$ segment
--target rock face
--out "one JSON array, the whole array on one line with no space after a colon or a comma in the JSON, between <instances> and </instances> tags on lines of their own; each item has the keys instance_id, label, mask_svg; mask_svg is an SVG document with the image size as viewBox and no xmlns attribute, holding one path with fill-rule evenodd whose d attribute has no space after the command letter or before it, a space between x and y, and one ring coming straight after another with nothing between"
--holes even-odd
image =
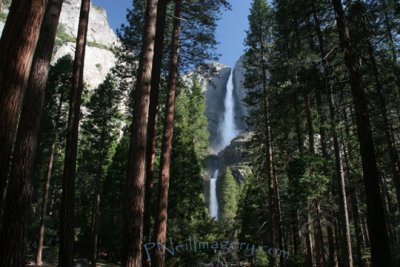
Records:
<instances>
[{"instance_id":1,"label":"rock face","mask_svg":"<svg viewBox=\"0 0 400 267\"><path fill-rule=\"evenodd\" d=\"M106 12L104 9L91 5L88 30L88 43L86 50L84 76L84 81L87 85L89 89L94 89L103 81L110 70L116 63L116 58L111 49L119 40L109 24ZM64 0L59 23L57 39L59 45L56 46L52 60L52 65L61 57L69 54L74 58L75 46L74 40L76 38L78 27L81 0ZM0 21L0 33L2 32L5 21ZM8 13L7 7L0 12Z\"/></svg>"},{"instance_id":2,"label":"rock face","mask_svg":"<svg viewBox=\"0 0 400 267\"><path fill-rule=\"evenodd\" d=\"M200 75L200 79L202 83L206 100L206 115L208 119L210 136L211 148L217 147L221 140L219 125L223 119L225 109L224 104L228 81L231 74L233 75L233 92L234 102L235 122L237 127L240 132L247 132L247 126L243 119L243 117L247 115L247 108L243 102L246 94L245 90L243 87L244 73L242 56L233 68L217 63L212 63L210 66L210 71L204 75Z\"/></svg>"},{"instance_id":3,"label":"rock face","mask_svg":"<svg viewBox=\"0 0 400 267\"><path fill-rule=\"evenodd\" d=\"M103 82L106 76L110 72L111 68L115 66L116 60L115 55L109 50L95 47L87 46L86 49L85 59L84 78L84 82L88 85L89 89L93 89ZM75 43L68 42L64 44L56 50L51 63L54 63L60 58L68 54L74 57L75 49Z\"/></svg>"},{"instance_id":4,"label":"rock face","mask_svg":"<svg viewBox=\"0 0 400 267\"><path fill-rule=\"evenodd\" d=\"M207 78L203 78L202 81L206 102L206 116L208 119L209 126L208 126L210 135L211 149L216 148L221 141L221 137L219 131L219 123L222 121L224 113L224 99L226 92L226 86L231 72L231 68L227 66L217 63L213 63L212 68L213 75Z\"/></svg>"},{"instance_id":5,"label":"rock face","mask_svg":"<svg viewBox=\"0 0 400 267\"><path fill-rule=\"evenodd\" d=\"M104 9L91 5L90 13L89 17L88 38L88 43L97 43L106 46L111 47L118 41L117 37L113 31L110 27L107 16L106 12ZM60 16L60 20L59 25L63 25L65 33L76 38L78 29L78 28L81 0L64 0L62 12Z\"/></svg>"},{"instance_id":6,"label":"rock face","mask_svg":"<svg viewBox=\"0 0 400 267\"><path fill-rule=\"evenodd\" d=\"M106 12L104 9L91 5L89 19L88 34L87 38L88 44L86 48L84 76L84 81L87 85L89 89L93 89L103 82L106 76L115 65L117 60L111 49L119 40L111 28L109 24ZM63 8L60 16L59 29L62 33L62 34L76 38L78 28L81 0L64 0ZM75 51L75 43L67 41L68 42L63 42L61 46L57 47L52 60L53 65L60 57L70 54L73 58Z\"/></svg>"}]
</instances>

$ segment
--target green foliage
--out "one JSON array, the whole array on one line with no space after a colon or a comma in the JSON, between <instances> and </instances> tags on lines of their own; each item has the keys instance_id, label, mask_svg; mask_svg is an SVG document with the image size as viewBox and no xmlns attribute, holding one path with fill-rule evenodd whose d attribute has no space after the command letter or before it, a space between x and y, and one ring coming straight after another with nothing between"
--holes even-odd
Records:
<instances>
[{"instance_id":1,"label":"green foliage","mask_svg":"<svg viewBox=\"0 0 400 267\"><path fill-rule=\"evenodd\" d=\"M264 185L265 181L250 176L246 181L241 196L238 207L238 222L241 227L238 238L243 242L259 244L263 244L265 240L265 236L269 233L266 224L268 223L267 204L267 187Z\"/></svg>"},{"instance_id":2,"label":"green foliage","mask_svg":"<svg viewBox=\"0 0 400 267\"><path fill-rule=\"evenodd\" d=\"M104 179L102 187L102 198L100 210L101 209L99 237L101 246L101 250L105 252L108 259L113 260L119 260L120 256L122 239L122 230L120 226L122 225L122 216L123 210L122 210L127 164L129 144L129 129L125 128L123 136L116 148L113 156L112 161L107 170L107 173Z\"/></svg>"},{"instance_id":3,"label":"green foliage","mask_svg":"<svg viewBox=\"0 0 400 267\"><path fill-rule=\"evenodd\" d=\"M32 242L37 242L42 198L45 180L47 176L51 147L55 141L55 150L49 194L49 202L45 222L44 247L44 259L51 260L57 260L58 250L59 210L61 195L61 178L63 174L65 137L68 109L67 103L71 88L73 59L68 55L59 59L54 65L50 67L46 89L46 92L39 133L39 141L37 154L32 181L34 190L32 201L32 222L29 226L28 238Z\"/></svg>"},{"instance_id":4,"label":"green foliage","mask_svg":"<svg viewBox=\"0 0 400 267\"><path fill-rule=\"evenodd\" d=\"M56 38L56 45L58 46L63 44L67 42L70 42L75 43L76 41L76 39L72 36L67 33L64 25L63 24L59 24L57 31Z\"/></svg>"},{"instance_id":5,"label":"green foliage","mask_svg":"<svg viewBox=\"0 0 400 267\"><path fill-rule=\"evenodd\" d=\"M259 250L258 249L255 253L254 262L254 266L257 267L268 267L269 265L269 259L267 254L266 253Z\"/></svg>"},{"instance_id":6,"label":"green foliage","mask_svg":"<svg viewBox=\"0 0 400 267\"><path fill-rule=\"evenodd\" d=\"M117 141L120 135L121 121L121 115L119 110L120 96L115 78L109 74L104 81L93 93L86 105L87 115L83 118L78 165L78 181L80 181L77 185L77 202L80 203L78 213L80 215L77 224L80 230L78 238L79 241L77 245L81 247L80 252L88 251L91 247L90 242L92 233L91 228L93 217L94 203L95 195L103 183L114 154Z\"/></svg>"},{"instance_id":7,"label":"green foliage","mask_svg":"<svg viewBox=\"0 0 400 267\"><path fill-rule=\"evenodd\" d=\"M206 118L204 112L205 100L195 79L193 86L190 89L183 86L179 86L179 93L176 99L176 117L174 131L174 144L172 154L171 176L170 185L168 209L168 229L167 236L176 240L187 240L189 235L195 235L199 238L207 238L208 234L204 224L208 217L203 192L203 163L208 142L208 127ZM167 266L187 266L206 256L203 254L184 253L177 258L175 257L168 259Z\"/></svg>"},{"instance_id":8,"label":"green foliage","mask_svg":"<svg viewBox=\"0 0 400 267\"><path fill-rule=\"evenodd\" d=\"M6 21L8 14L4 13L5 12L0 11L0 20L2 21Z\"/></svg>"},{"instance_id":9,"label":"green foliage","mask_svg":"<svg viewBox=\"0 0 400 267\"><path fill-rule=\"evenodd\" d=\"M240 189L239 185L234 177L230 168L227 169L223 178L222 188L222 192L220 196L220 218L226 223L233 222L236 216L237 208L239 199Z\"/></svg>"},{"instance_id":10,"label":"green foliage","mask_svg":"<svg viewBox=\"0 0 400 267\"><path fill-rule=\"evenodd\" d=\"M306 153L299 158L294 159L288 163L288 168L287 173L290 185L288 193L291 205L293 205L293 209L301 208L298 205L305 202L323 198L325 197L328 189L330 179L325 174L324 175L327 163L321 156Z\"/></svg>"}]
</instances>

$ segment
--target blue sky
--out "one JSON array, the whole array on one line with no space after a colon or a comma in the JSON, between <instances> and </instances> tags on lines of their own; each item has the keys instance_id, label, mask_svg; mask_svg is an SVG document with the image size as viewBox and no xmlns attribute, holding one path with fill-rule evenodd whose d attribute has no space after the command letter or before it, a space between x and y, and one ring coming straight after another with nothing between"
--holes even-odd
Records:
<instances>
[{"instance_id":1,"label":"blue sky","mask_svg":"<svg viewBox=\"0 0 400 267\"><path fill-rule=\"evenodd\" d=\"M244 49L244 45L243 44L246 33L245 32L248 26L247 18L249 11L251 0L229 0L232 6L232 10L223 12L222 18L219 22L218 28L216 33L216 37L219 43L217 52L221 55L219 62L233 67L235 63L243 53ZM93 0L93 4L105 8L107 11L110 23L114 29L119 28L120 25L126 21L125 18L126 11L131 5L131 0Z\"/></svg>"}]
</instances>

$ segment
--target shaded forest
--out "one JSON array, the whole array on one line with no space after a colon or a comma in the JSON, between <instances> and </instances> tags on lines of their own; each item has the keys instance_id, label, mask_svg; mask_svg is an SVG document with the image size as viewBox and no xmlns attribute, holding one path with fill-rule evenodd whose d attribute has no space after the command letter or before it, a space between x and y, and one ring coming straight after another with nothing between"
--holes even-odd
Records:
<instances>
[{"instance_id":1,"label":"shaded forest","mask_svg":"<svg viewBox=\"0 0 400 267\"><path fill-rule=\"evenodd\" d=\"M0 42L0 265L5 267L40 266L121 266L125 267L156 266L357 267L400 267L400 2L393 0L252 0L242 60L243 64L246 116L239 118L248 127L225 148L240 153L240 178L237 166L210 173L208 163L218 156L210 147L209 120L206 115L205 82L219 75L213 62L217 61L215 32L221 15L230 9L229 0L134 0L126 15L127 21L117 32L119 42L109 49L115 54L117 62L97 89L90 89L84 81L91 0L80 0L79 24L74 39L74 56L64 56L53 62L54 51L64 31L59 23L64 0L0 1L0 17L5 23ZM219 207L215 215L211 214L211 196L207 191L214 177Z\"/></svg>"}]
</instances>

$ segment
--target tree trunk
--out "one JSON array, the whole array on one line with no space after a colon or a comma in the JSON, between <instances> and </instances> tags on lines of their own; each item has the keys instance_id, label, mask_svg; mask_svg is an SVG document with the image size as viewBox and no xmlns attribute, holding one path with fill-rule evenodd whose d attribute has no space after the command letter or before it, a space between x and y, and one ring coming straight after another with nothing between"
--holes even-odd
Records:
<instances>
[{"instance_id":1,"label":"tree trunk","mask_svg":"<svg viewBox=\"0 0 400 267\"><path fill-rule=\"evenodd\" d=\"M325 112L323 106L323 102L322 98L321 89L316 89L316 95L317 109L319 118L320 126L320 130L319 128L321 147L321 153L323 158L328 161L330 158L328 154L327 148L326 135L326 126L325 128L326 121ZM333 220L332 223L327 226L328 244L328 267L337 267L338 264L337 259L337 252L335 238L335 223ZM329 86L329 81L328 77L324 74L324 84L323 88L325 89L325 94L328 90ZM316 19L315 19L319 32L319 36L323 41L319 26L319 20L316 13L315 9L313 9L313 12ZM332 190L330 186L329 193L329 197L328 202L333 205ZM318 79L317 74L316 72L316 79ZM326 174L328 174L328 170L326 170Z\"/></svg>"},{"instance_id":2,"label":"tree trunk","mask_svg":"<svg viewBox=\"0 0 400 267\"><path fill-rule=\"evenodd\" d=\"M372 262L373 266L391 266L391 261L390 248L387 233L386 222L380 193L379 176L377 167L373 140L370 123L369 112L366 95L362 86L362 80L357 65L357 59L352 50L351 43L351 39L341 0L332 0L336 15L337 27L341 45L344 55L345 64L349 74L351 88L356 116L357 131L360 147L363 170L364 183L367 203L367 209L368 225L371 241L371 248Z\"/></svg>"},{"instance_id":3,"label":"tree trunk","mask_svg":"<svg viewBox=\"0 0 400 267\"><path fill-rule=\"evenodd\" d=\"M314 259L312 242L312 238L310 226L312 220L311 220L309 215L307 211L306 233L306 242L307 256L306 260L305 265L309 267L313 267L314 265Z\"/></svg>"},{"instance_id":4,"label":"tree trunk","mask_svg":"<svg viewBox=\"0 0 400 267\"><path fill-rule=\"evenodd\" d=\"M28 81L33 57L39 36L40 28L47 5L47 0L32 0L28 1L13 1L3 30L0 42L0 208L1 208L7 180L13 144L15 137L19 116L22 106L22 102Z\"/></svg>"},{"instance_id":5,"label":"tree trunk","mask_svg":"<svg viewBox=\"0 0 400 267\"><path fill-rule=\"evenodd\" d=\"M64 267L73 267L74 226L74 205L75 189L76 167L77 150L81 100L83 88L83 75L88 26L90 6L90 0L82 0L80 14L77 39L73 69L72 86L69 111L67 133L63 175L62 182L62 194L60 216L60 236L59 259L59 266Z\"/></svg>"},{"instance_id":6,"label":"tree trunk","mask_svg":"<svg viewBox=\"0 0 400 267\"><path fill-rule=\"evenodd\" d=\"M335 166L337 178L338 179L337 183L339 195L339 204L340 215L339 217L341 221L344 237L344 261L345 266L349 267L353 267L352 249L351 244L351 238L349 218L346 191L346 185L344 173L343 168L343 163L340 146L337 131L334 126L339 125L339 120L337 115L336 108L334 101L334 96L331 88L329 88L329 94L328 98L329 106L329 111L331 123L331 128L333 139L333 143L335 158Z\"/></svg>"},{"instance_id":7,"label":"tree trunk","mask_svg":"<svg viewBox=\"0 0 400 267\"><path fill-rule=\"evenodd\" d=\"M389 112L386 105L386 102L383 91L383 87L377 63L375 58L375 54L374 49L369 36L367 36L366 44L368 49L368 52L375 81L378 104L382 117L383 129L387 144L387 149L389 156L392 169L393 179L396 190L396 193L398 205L398 210L400 213L400 159L397 150L395 141L395 137L392 125L389 118ZM363 32L368 34L368 28L365 22L363 24Z\"/></svg>"},{"instance_id":8,"label":"tree trunk","mask_svg":"<svg viewBox=\"0 0 400 267\"><path fill-rule=\"evenodd\" d=\"M267 74L266 70L267 64L263 58L262 63L262 94L263 92L262 99L263 116L265 131L265 138L266 160L267 169L268 185L269 211L270 225L269 236L272 247L278 247L280 243L280 239L279 232L280 232L279 213L277 199L277 181L275 176L274 165L274 160L272 142L272 134L270 122L269 99L267 88ZM266 55L265 47L263 42L261 42L261 51L262 55ZM272 261L275 263L277 259L273 258Z\"/></svg>"},{"instance_id":9,"label":"tree trunk","mask_svg":"<svg viewBox=\"0 0 400 267\"><path fill-rule=\"evenodd\" d=\"M99 146L101 147L100 158L97 173L95 179L95 191L93 204L92 225L92 248L91 263L92 267L96 267L98 248L98 233L100 212L101 190L102 181L104 173L103 172L103 166L106 159L105 142L108 119L107 109L108 103L104 110L102 121L102 129L100 142Z\"/></svg>"},{"instance_id":10,"label":"tree trunk","mask_svg":"<svg viewBox=\"0 0 400 267\"><path fill-rule=\"evenodd\" d=\"M364 265L362 258L362 253L361 248L365 248L365 244L362 244L361 232L360 223L360 217L357 197L356 194L356 189L353 185L350 190L350 200L352 211L354 228L355 232L356 244L357 262L356 266L363 267ZM345 142L344 143L344 138L348 138L349 132L350 132L346 122L346 135L342 134L341 140L343 147L344 160L346 168L346 174L349 180L350 178L350 169L351 171L350 161L352 160L351 156L351 152L349 148L348 149L344 146ZM344 113L343 111L345 120L347 119L347 115L343 107Z\"/></svg>"},{"instance_id":11,"label":"tree trunk","mask_svg":"<svg viewBox=\"0 0 400 267\"><path fill-rule=\"evenodd\" d=\"M141 267L142 257L143 223L145 190L146 160L146 147L151 83L156 30L157 12L157 0L148 0L146 11L142 46L137 78L136 95L134 109L134 114L131 129L131 134L129 154L126 184L123 233L124 238L122 256L122 267Z\"/></svg>"},{"instance_id":12,"label":"tree trunk","mask_svg":"<svg viewBox=\"0 0 400 267\"><path fill-rule=\"evenodd\" d=\"M181 0L175 0L175 4L173 34L171 44L171 57L168 86L168 92L166 106L162 147L160 163L159 189L158 212L157 225L155 229L158 242L164 245L166 244L167 222L167 217L168 195L170 175L171 153L172 149L174 124L175 104L175 100L177 81L179 49L179 39L181 28L180 18L181 12ZM160 267L165 266L165 249L161 250L157 249L155 253L155 266Z\"/></svg>"},{"instance_id":13,"label":"tree trunk","mask_svg":"<svg viewBox=\"0 0 400 267\"><path fill-rule=\"evenodd\" d=\"M151 206L153 186L154 183L153 178L154 172L155 152L157 132L158 101L161 76L162 61L164 45L165 25L166 21L167 1L158 1L158 7L157 5L158 12L156 26L156 38L154 50L153 67L152 71L149 116L147 130L148 132L146 148L146 172L145 195L144 224L143 236L146 242L150 242L151 212ZM149 266L146 258L143 258L143 266Z\"/></svg>"},{"instance_id":14,"label":"tree trunk","mask_svg":"<svg viewBox=\"0 0 400 267\"><path fill-rule=\"evenodd\" d=\"M325 86L325 90L328 94L329 113L330 117L331 132L333 139L333 143L335 159L335 168L338 181L337 185L339 190L340 216L341 222L344 232L345 239L344 252L345 266L352 267L353 265L349 219L347 203L345 179L343 171L343 165L339 143L337 132L335 128L339 121L336 112L334 100L334 95L331 82L329 76L330 66L326 59L326 54L324 41L321 30L320 21L317 14L314 0L313 3L313 18L316 26L315 28L317 35L319 46L319 50L323 66L323 71ZM335 264L335 262L331 262L331 266Z\"/></svg>"},{"instance_id":15,"label":"tree trunk","mask_svg":"<svg viewBox=\"0 0 400 267\"><path fill-rule=\"evenodd\" d=\"M325 252L324 245L323 235L322 231L320 215L320 205L318 201L315 201L314 206L314 208L316 213L316 217L314 221L314 225L316 253L316 266L318 267L322 267L326 266Z\"/></svg>"},{"instance_id":16,"label":"tree trunk","mask_svg":"<svg viewBox=\"0 0 400 267\"><path fill-rule=\"evenodd\" d=\"M293 238L292 236L293 242L293 255L300 255L300 249L301 245L300 241L299 222L299 216L297 210L292 210L291 213L291 224L292 232Z\"/></svg>"},{"instance_id":17,"label":"tree trunk","mask_svg":"<svg viewBox=\"0 0 400 267\"><path fill-rule=\"evenodd\" d=\"M99 164L99 169L95 179L95 190L93 206L92 225L92 246L91 265L92 267L96 267L97 258L98 246L98 231L99 221L100 211L101 189L101 182L103 174L102 167L103 169L104 160L104 156L103 154ZM104 147L104 142L103 145Z\"/></svg>"},{"instance_id":18,"label":"tree trunk","mask_svg":"<svg viewBox=\"0 0 400 267\"><path fill-rule=\"evenodd\" d=\"M322 233L322 229L320 219L320 206L318 202L319 201L315 201L313 207L315 211L316 215L314 222L314 236L316 255L315 254L316 262L316 267L322 267L326 265L325 257L324 244ZM311 101L308 93L305 88L304 90L305 110L307 125L308 140L309 144L309 149L310 153L315 154L314 130L312 119L311 106Z\"/></svg>"},{"instance_id":19,"label":"tree trunk","mask_svg":"<svg viewBox=\"0 0 400 267\"><path fill-rule=\"evenodd\" d=\"M0 248L0 259L4 262L14 262L16 267L18 259L21 259L21 253L25 250L26 226L29 210L32 192L31 191L31 178L37 147L38 134L40 125L40 117L41 115L51 56L52 54L59 15L61 11L61 1L50 1L47 6L44 19L41 28L39 40L36 49L26 90L26 96L23 101L23 105L16 139L11 168L10 175L9 191L6 202L1 240L13 240L13 245L3 245L0 247L10 247L7 252Z\"/></svg>"},{"instance_id":20,"label":"tree trunk","mask_svg":"<svg viewBox=\"0 0 400 267\"><path fill-rule=\"evenodd\" d=\"M45 218L47 213L48 193L49 195L50 182L51 178L55 152L58 137L58 133L57 131L59 123L61 116L62 109L62 105L64 101L64 97L63 92L60 97L59 104L57 110L57 114L55 119L53 128L54 136L53 141L51 145L50 152L50 157L48 162L46 180L45 178L45 183L42 200L41 209L41 213L39 229L39 234L37 250L36 259L36 264L41 267L42 263L42 254L44 238L45 222Z\"/></svg>"}]
</instances>

